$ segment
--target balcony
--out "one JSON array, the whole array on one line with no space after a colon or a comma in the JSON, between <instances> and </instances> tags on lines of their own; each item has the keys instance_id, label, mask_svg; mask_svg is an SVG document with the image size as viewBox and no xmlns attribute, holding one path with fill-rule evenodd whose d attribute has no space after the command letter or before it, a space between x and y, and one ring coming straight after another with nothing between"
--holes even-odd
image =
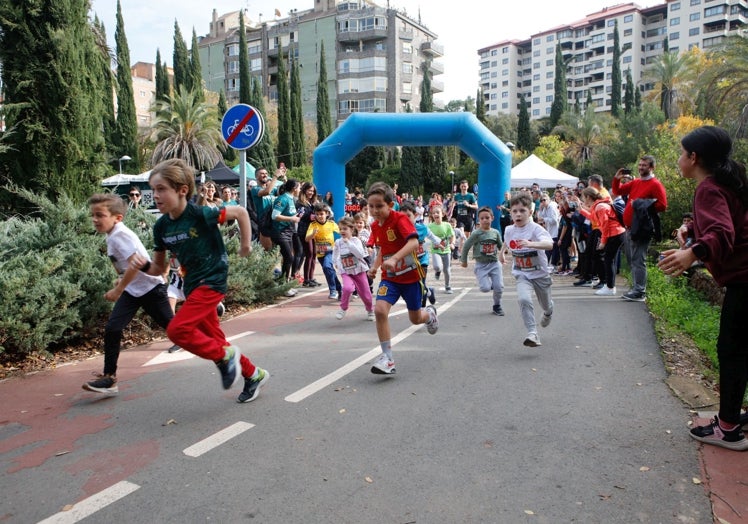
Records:
<instances>
[{"instance_id":1,"label":"balcony","mask_svg":"<svg viewBox=\"0 0 748 524\"><path fill-rule=\"evenodd\" d=\"M387 27L379 27L370 29L355 31L340 31L337 36L337 40L342 43L349 42L354 42L374 40L383 40L387 38Z\"/></svg>"},{"instance_id":2,"label":"balcony","mask_svg":"<svg viewBox=\"0 0 748 524\"><path fill-rule=\"evenodd\" d=\"M443 75L444 73L444 64L440 62L436 61L432 61L429 68L432 75Z\"/></svg>"},{"instance_id":3,"label":"balcony","mask_svg":"<svg viewBox=\"0 0 748 524\"><path fill-rule=\"evenodd\" d=\"M402 40L408 41L412 41L414 37L414 31L411 29L401 29L398 33L398 37Z\"/></svg>"},{"instance_id":4,"label":"balcony","mask_svg":"<svg viewBox=\"0 0 748 524\"><path fill-rule=\"evenodd\" d=\"M427 55L435 58L444 56L444 50L443 46L432 41L426 41L421 44L421 52Z\"/></svg>"},{"instance_id":5,"label":"balcony","mask_svg":"<svg viewBox=\"0 0 748 524\"><path fill-rule=\"evenodd\" d=\"M444 83L440 81L438 81L432 80L431 85L431 89L433 93L442 93L444 90Z\"/></svg>"}]
</instances>

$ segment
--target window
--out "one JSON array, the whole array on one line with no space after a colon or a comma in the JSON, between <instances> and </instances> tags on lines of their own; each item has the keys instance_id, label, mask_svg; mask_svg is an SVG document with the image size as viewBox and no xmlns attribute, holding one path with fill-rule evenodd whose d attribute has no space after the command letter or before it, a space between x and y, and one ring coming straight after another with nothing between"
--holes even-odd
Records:
<instances>
[{"instance_id":1,"label":"window","mask_svg":"<svg viewBox=\"0 0 748 524\"><path fill-rule=\"evenodd\" d=\"M250 59L250 71L260 71L262 68L262 59L260 58L253 58L255 59Z\"/></svg>"},{"instance_id":2,"label":"window","mask_svg":"<svg viewBox=\"0 0 748 524\"><path fill-rule=\"evenodd\" d=\"M505 102L501 104L502 108L502 109L506 109L508 108L508 104L509 103Z\"/></svg>"},{"instance_id":3,"label":"window","mask_svg":"<svg viewBox=\"0 0 748 524\"><path fill-rule=\"evenodd\" d=\"M674 32L670 34L669 38L671 41L674 40L678 40L679 38L679 32Z\"/></svg>"},{"instance_id":4,"label":"window","mask_svg":"<svg viewBox=\"0 0 748 524\"><path fill-rule=\"evenodd\" d=\"M625 24L626 23L631 23L633 20L633 15L626 15L623 20Z\"/></svg>"},{"instance_id":5,"label":"window","mask_svg":"<svg viewBox=\"0 0 748 524\"><path fill-rule=\"evenodd\" d=\"M508 64L509 60L508 58L504 58L503 60L502 58L502 65L504 65ZM494 62L491 63L495 66L497 64Z\"/></svg>"},{"instance_id":6,"label":"window","mask_svg":"<svg viewBox=\"0 0 748 524\"><path fill-rule=\"evenodd\" d=\"M614 27L616 22L615 19L609 19L607 22L607 26L610 27Z\"/></svg>"},{"instance_id":7,"label":"window","mask_svg":"<svg viewBox=\"0 0 748 524\"><path fill-rule=\"evenodd\" d=\"M533 77L533 81L539 81L540 79L540 74L534 74Z\"/></svg>"},{"instance_id":8,"label":"window","mask_svg":"<svg viewBox=\"0 0 748 524\"><path fill-rule=\"evenodd\" d=\"M501 97L504 98L508 98L508 93L509 92L505 91L501 93Z\"/></svg>"},{"instance_id":9,"label":"window","mask_svg":"<svg viewBox=\"0 0 748 524\"><path fill-rule=\"evenodd\" d=\"M727 6L723 5L711 7L704 10L704 18L720 15L726 13Z\"/></svg>"},{"instance_id":10,"label":"window","mask_svg":"<svg viewBox=\"0 0 748 524\"><path fill-rule=\"evenodd\" d=\"M548 89L549 91L554 89L554 84L552 83L547 83L545 87L547 91Z\"/></svg>"},{"instance_id":11,"label":"window","mask_svg":"<svg viewBox=\"0 0 748 524\"><path fill-rule=\"evenodd\" d=\"M624 37L631 36L632 34L632 29L629 28L624 30L623 35Z\"/></svg>"},{"instance_id":12,"label":"window","mask_svg":"<svg viewBox=\"0 0 748 524\"><path fill-rule=\"evenodd\" d=\"M629 55L623 57L623 63L626 64L631 63L632 61L632 57Z\"/></svg>"},{"instance_id":13,"label":"window","mask_svg":"<svg viewBox=\"0 0 748 524\"><path fill-rule=\"evenodd\" d=\"M700 34L700 28L698 27L694 28L689 29L689 36L696 36Z\"/></svg>"},{"instance_id":14,"label":"window","mask_svg":"<svg viewBox=\"0 0 748 524\"><path fill-rule=\"evenodd\" d=\"M403 48L402 50L404 54L412 54L413 52L413 48L411 43L409 42L404 42L403 44Z\"/></svg>"},{"instance_id":15,"label":"window","mask_svg":"<svg viewBox=\"0 0 748 524\"><path fill-rule=\"evenodd\" d=\"M238 56L239 52L239 48L238 44L234 44L227 46L228 48L228 56Z\"/></svg>"},{"instance_id":16,"label":"window","mask_svg":"<svg viewBox=\"0 0 748 524\"><path fill-rule=\"evenodd\" d=\"M410 82L403 82L402 87L402 92L405 94L411 94L412 92L412 83Z\"/></svg>"},{"instance_id":17,"label":"window","mask_svg":"<svg viewBox=\"0 0 748 524\"><path fill-rule=\"evenodd\" d=\"M552 78L554 77L554 73L553 71L550 71L546 72L546 77L547 79Z\"/></svg>"},{"instance_id":18,"label":"window","mask_svg":"<svg viewBox=\"0 0 748 524\"><path fill-rule=\"evenodd\" d=\"M670 5L670 10L673 11L679 10L681 6L680 3L681 2L675 2Z\"/></svg>"},{"instance_id":19,"label":"window","mask_svg":"<svg viewBox=\"0 0 748 524\"><path fill-rule=\"evenodd\" d=\"M504 47L503 49L502 47L502 54L507 54L509 52L509 48L508 47Z\"/></svg>"},{"instance_id":20,"label":"window","mask_svg":"<svg viewBox=\"0 0 748 524\"><path fill-rule=\"evenodd\" d=\"M546 48L546 53L547 55L551 54L555 54L555 48L553 47L550 47Z\"/></svg>"},{"instance_id":21,"label":"window","mask_svg":"<svg viewBox=\"0 0 748 524\"><path fill-rule=\"evenodd\" d=\"M538 97L536 97L532 99L532 104L539 104L540 102L540 98Z\"/></svg>"},{"instance_id":22,"label":"window","mask_svg":"<svg viewBox=\"0 0 748 524\"><path fill-rule=\"evenodd\" d=\"M541 39L539 38L535 38L533 41L533 45L536 46L541 44Z\"/></svg>"},{"instance_id":23,"label":"window","mask_svg":"<svg viewBox=\"0 0 748 524\"><path fill-rule=\"evenodd\" d=\"M533 57L539 57L541 52L539 51L541 50L536 50L534 51L533 52Z\"/></svg>"},{"instance_id":24,"label":"window","mask_svg":"<svg viewBox=\"0 0 748 524\"><path fill-rule=\"evenodd\" d=\"M699 5L701 4L701 0L690 0L690 5L693 6Z\"/></svg>"},{"instance_id":25,"label":"window","mask_svg":"<svg viewBox=\"0 0 748 524\"><path fill-rule=\"evenodd\" d=\"M670 19L669 25L672 26L678 25L680 23L680 19L679 17L675 17Z\"/></svg>"},{"instance_id":26,"label":"window","mask_svg":"<svg viewBox=\"0 0 748 524\"><path fill-rule=\"evenodd\" d=\"M548 35L546 38L546 42L553 42L554 40L554 35Z\"/></svg>"},{"instance_id":27,"label":"window","mask_svg":"<svg viewBox=\"0 0 748 524\"><path fill-rule=\"evenodd\" d=\"M497 54L497 49L492 49L491 52L491 56L496 56Z\"/></svg>"},{"instance_id":28,"label":"window","mask_svg":"<svg viewBox=\"0 0 748 524\"><path fill-rule=\"evenodd\" d=\"M540 114L540 110L538 109L533 109L532 111L532 115L535 116L539 116ZM550 112L549 110L548 113Z\"/></svg>"},{"instance_id":29,"label":"window","mask_svg":"<svg viewBox=\"0 0 748 524\"><path fill-rule=\"evenodd\" d=\"M553 95L549 95L547 96L545 101L551 103L553 102Z\"/></svg>"},{"instance_id":30,"label":"window","mask_svg":"<svg viewBox=\"0 0 748 524\"><path fill-rule=\"evenodd\" d=\"M413 64L411 63L403 63L402 66L402 72L406 74L412 74L413 72Z\"/></svg>"},{"instance_id":31,"label":"window","mask_svg":"<svg viewBox=\"0 0 748 524\"><path fill-rule=\"evenodd\" d=\"M546 66L553 66L554 64L554 59L550 59L546 61Z\"/></svg>"},{"instance_id":32,"label":"window","mask_svg":"<svg viewBox=\"0 0 748 524\"><path fill-rule=\"evenodd\" d=\"M533 92L538 92L540 91L540 87L539 85L535 85L534 87L533 85Z\"/></svg>"},{"instance_id":33,"label":"window","mask_svg":"<svg viewBox=\"0 0 748 524\"><path fill-rule=\"evenodd\" d=\"M504 80L503 82L502 80L502 87L507 87L508 85L508 80Z\"/></svg>"},{"instance_id":34,"label":"window","mask_svg":"<svg viewBox=\"0 0 748 524\"><path fill-rule=\"evenodd\" d=\"M689 16L689 20L693 22L694 21L696 21L700 19L700 13L698 12L694 13L693 13Z\"/></svg>"},{"instance_id":35,"label":"window","mask_svg":"<svg viewBox=\"0 0 748 524\"><path fill-rule=\"evenodd\" d=\"M230 74L235 74L239 73L239 62L237 61L230 61L232 62L228 62L227 67L229 75Z\"/></svg>"},{"instance_id":36,"label":"window","mask_svg":"<svg viewBox=\"0 0 748 524\"><path fill-rule=\"evenodd\" d=\"M504 76L508 76L509 74L509 70L507 69L503 69L501 73L503 77Z\"/></svg>"}]
</instances>

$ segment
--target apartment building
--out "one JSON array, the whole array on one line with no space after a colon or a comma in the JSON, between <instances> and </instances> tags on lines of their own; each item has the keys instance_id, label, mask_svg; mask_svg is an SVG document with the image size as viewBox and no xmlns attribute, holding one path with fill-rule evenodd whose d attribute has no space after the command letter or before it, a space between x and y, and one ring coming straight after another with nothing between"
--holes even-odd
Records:
<instances>
[{"instance_id":1,"label":"apartment building","mask_svg":"<svg viewBox=\"0 0 748 524\"><path fill-rule=\"evenodd\" d=\"M667 46L670 51L683 52L695 47L705 50L720 44L727 36L740 33L748 22L748 0L668 0L653 7L643 8L634 3L617 4L586 16L581 20L547 29L524 40L505 40L478 50L481 85L487 114L492 115L518 113L520 98L524 94L532 119L549 116L554 96L556 46L560 44L566 69L568 104L573 105L578 101L583 108L589 92L595 111L609 111L611 106L614 27L617 23L621 53L620 63L623 85L617 87L624 91L626 71L630 70L634 82L644 93L654 88L654 84L645 81L644 74L647 66L660 57Z\"/></svg>"},{"instance_id":2,"label":"apartment building","mask_svg":"<svg viewBox=\"0 0 748 524\"><path fill-rule=\"evenodd\" d=\"M437 35L402 11L380 6L365 0L314 0L313 8L305 10L292 10L282 19L278 11L271 21L251 21L244 17L251 75L260 81L264 95L271 100L277 99L277 74L279 53L298 62L302 89L302 110L307 120L316 121L316 101L321 49L324 44L328 84L327 89L333 120L340 122L353 112L401 112L410 107L417 111L420 101L420 88L424 72L424 64L428 64L434 93L443 92L443 84L435 78L445 71L438 59L443 56L443 49L437 42ZM210 33L199 40L199 48L204 80L208 89L214 91L224 90L229 106L239 101L239 51L238 12L219 16L214 9Z\"/></svg>"}]
</instances>

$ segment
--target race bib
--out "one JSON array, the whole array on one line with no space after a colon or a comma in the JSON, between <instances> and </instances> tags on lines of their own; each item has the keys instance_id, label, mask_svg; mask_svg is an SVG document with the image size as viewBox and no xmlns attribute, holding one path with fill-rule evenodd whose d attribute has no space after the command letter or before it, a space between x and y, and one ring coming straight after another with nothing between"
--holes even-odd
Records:
<instances>
[{"instance_id":1,"label":"race bib","mask_svg":"<svg viewBox=\"0 0 748 524\"><path fill-rule=\"evenodd\" d=\"M480 246L480 250L481 254L486 255L493 255L496 253L497 247L495 243L481 243Z\"/></svg>"},{"instance_id":2,"label":"race bib","mask_svg":"<svg viewBox=\"0 0 748 524\"><path fill-rule=\"evenodd\" d=\"M514 262L514 269L528 272L537 270L541 268L540 264L538 251L523 251L521 252L513 252Z\"/></svg>"},{"instance_id":3,"label":"race bib","mask_svg":"<svg viewBox=\"0 0 748 524\"><path fill-rule=\"evenodd\" d=\"M328 243L317 242L315 245L316 253L318 257L320 257L325 256L328 252L332 250L332 245Z\"/></svg>"},{"instance_id":4,"label":"race bib","mask_svg":"<svg viewBox=\"0 0 748 524\"><path fill-rule=\"evenodd\" d=\"M388 277L392 277L399 276L417 268L416 262L412 254L409 254L399 261L395 267L394 271L386 270L385 275ZM383 257L384 260L391 258L391 255Z\"/></svg>"},{"instance_id":5,"label":"race bib","mask_svg":"<svg viewBox=\"0 0 748 524\"><path fill-rule=\"evenodd\" d=\"M341 255L340 259L343 270L347 273L354 273L357 266L357 261L356 257L352 254L348 253L348 254Z\"/></svg>"}]
</instances>

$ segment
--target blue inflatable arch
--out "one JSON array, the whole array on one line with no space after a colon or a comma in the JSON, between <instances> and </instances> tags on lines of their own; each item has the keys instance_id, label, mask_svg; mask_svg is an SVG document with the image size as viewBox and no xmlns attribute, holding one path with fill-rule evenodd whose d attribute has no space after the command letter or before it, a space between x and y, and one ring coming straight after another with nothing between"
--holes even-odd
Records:
<instances>
[{"instance_id":1,"label":"blue inflatable arch","mask_svg":"<svg viewBox=\"0 0 748 524\"><path fill-rule=\"evenodd\" d=\"M503 195L510 188L511 166L511 151L471 113L353 113L315 149L313 157L314 182L321 196L331 191L334 201L333 211L336 218L344 215L345 183L345 165L366 146L458 146L478 163L478 205L491 207L495 215L494 225L498 230L499 216L495 206L504 201Z\"/></svg>"}]
</instances>

